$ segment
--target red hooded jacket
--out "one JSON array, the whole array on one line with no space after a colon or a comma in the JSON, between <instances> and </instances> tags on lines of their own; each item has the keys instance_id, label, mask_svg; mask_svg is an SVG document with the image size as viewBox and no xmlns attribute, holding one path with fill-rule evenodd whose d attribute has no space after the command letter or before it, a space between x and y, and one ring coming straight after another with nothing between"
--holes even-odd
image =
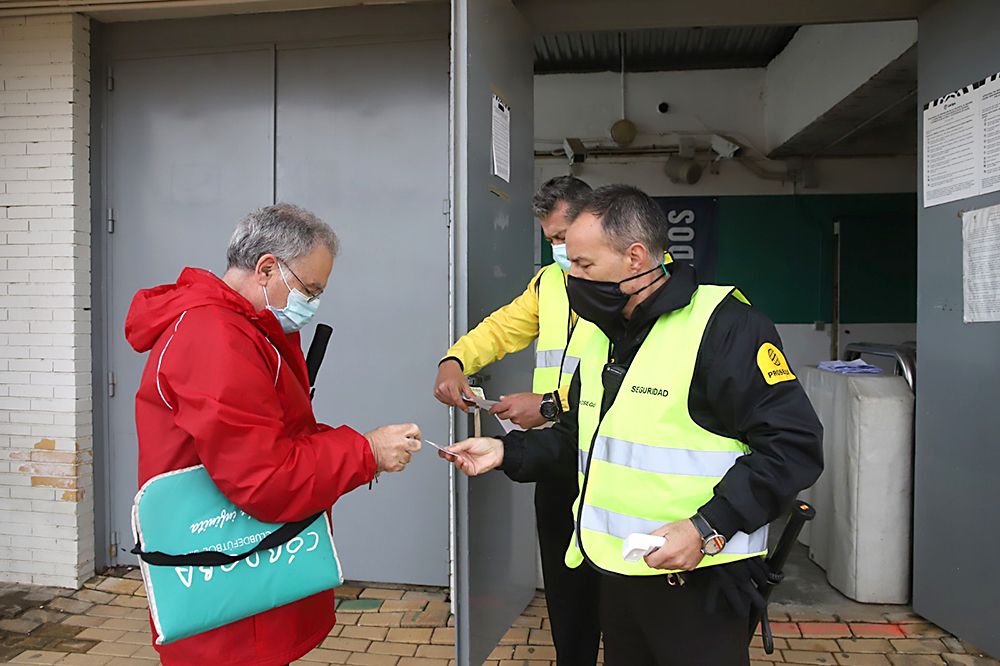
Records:
<instances>
[{"instance_id":1,"label":"red hooded jacket","mask_svg":"<svg viewBox=\"0 0 1000 666\"><path fill-rule=\"evenodd\" d=\"M202 463L220 491L240 508L261 521L273 523L295 521L332 506L340 496L372 479L377 468L366 438L348 427L333 428L316 422L309 397L308 376L298 334L286 335L270 311L255 312L251 304L217 277L205 270L186 268L175 283L137 292L125 322L125 335L136 352L150 352L135 401L139 453L138 482L140 486L153 476ZM334 594L330 591L170 644L156 647L165 666L212 665L268 666L291 663L318 645L335 625Z\"/></svg>"}]
</instances>

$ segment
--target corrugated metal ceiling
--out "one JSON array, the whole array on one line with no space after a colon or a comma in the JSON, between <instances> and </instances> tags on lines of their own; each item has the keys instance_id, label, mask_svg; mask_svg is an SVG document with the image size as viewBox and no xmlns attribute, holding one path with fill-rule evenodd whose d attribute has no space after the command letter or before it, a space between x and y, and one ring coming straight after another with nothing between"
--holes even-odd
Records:
<instances>
[{"instance_id":1,"label":"corrugated metal ceiling","mask_svg":"<svg viewBox=\"0 0 1000 666\"><path fill-rule=\"evenodd\" d=\"M556 33L539 35L535 40L535 72L541 74L574 72L617 71L621 68L622 50L624 46L626 71L651 71L761 67L766 65L787 45L797 30L797 26L761 26L724 28L680 28L609 32Z\"/></svg>"}]
</instances>

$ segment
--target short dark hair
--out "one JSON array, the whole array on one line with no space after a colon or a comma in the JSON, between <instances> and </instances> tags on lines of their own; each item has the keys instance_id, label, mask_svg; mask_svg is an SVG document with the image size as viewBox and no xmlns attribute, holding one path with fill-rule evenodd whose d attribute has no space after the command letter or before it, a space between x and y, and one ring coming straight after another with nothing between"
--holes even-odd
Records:
<instances>
[{"instance_id":1,"label":"short dark hair","mask_svg":"<svg viewBox=\"0 0 1000 666\"><path fill-rule=\"evenodd\" d=\"M592 188L585 182L575 177L566 175L552 178L545 183L533 196L532 203L533 214L538 219L544 219L550 215L559 202L566 202L568 206L567 217L572 219L572 213L585 203L592 192Z\"/></svg>"},{"instance_id":2,"label":"short dark hair","mask_svg":"<svg viewBox=\"0 0 1000 666\"><path fill-rule=\"evenodd\" d=\"M576 214L587 212L601 220L602 227L612 244L618 251L623 252L632 244L636 242L642 243L653 256L662 256L668 245L668 225L666 217L660 206L648 195L636 187L618 184L601 187L594 191L588 200Z\"/></svg>"}]
</instances>

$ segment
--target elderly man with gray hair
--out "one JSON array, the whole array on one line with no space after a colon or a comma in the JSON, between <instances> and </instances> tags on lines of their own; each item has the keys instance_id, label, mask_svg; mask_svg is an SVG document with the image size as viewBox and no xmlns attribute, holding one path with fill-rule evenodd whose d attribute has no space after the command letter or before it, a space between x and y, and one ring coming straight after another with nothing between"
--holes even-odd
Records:
<instances>
[{"instance_id":1,"label":"elderly man with gray hair","mask_svg":"<svg viewBox=\"0 0 1000 666\"><path fill-rule=\"evenodd\" d=\"M176 283L137 292L126 320L126 338L137 352L150 352L136 397L136 421L139 451L138 485L165 473L201 465L224 496L249 516L266 523L295 522L330 508L340 496L372 480L378 473L401 471L420 447L421 431L415 424L385 426L363 435L345 426L334 428L316 422L310 402L310 387L298 331L314 317L339 249L335 233L313 214L294 205L278 204L250 213L238 226L227 249L228 269L221 279L206 270L185 268ZM229 664L281 665L294 661L319 644L334 626L335 598L331 590L174 642L156 646L164 665Z\"/></svg>"}]
</instances>

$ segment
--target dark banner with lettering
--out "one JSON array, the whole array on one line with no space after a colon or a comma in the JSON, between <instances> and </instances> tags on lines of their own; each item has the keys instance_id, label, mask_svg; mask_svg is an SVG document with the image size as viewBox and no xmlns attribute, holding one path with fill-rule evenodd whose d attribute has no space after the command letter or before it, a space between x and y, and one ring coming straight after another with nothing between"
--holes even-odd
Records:
<instances>
[{"instance_id":1,"label":"dark banner with lettering","mask_svg":"<svg viewBox=\"0 0 1000 666\"><path fill-rule=\"evenodd\" d=\"M668 250L676 261L683 261L694 266L702 283L713 283L716 279L718 253L717 248L717 221L718 199L714 197L656 197L655 199L666 215L669 226L668 233Z\"/></svg>"}]
</instances>

